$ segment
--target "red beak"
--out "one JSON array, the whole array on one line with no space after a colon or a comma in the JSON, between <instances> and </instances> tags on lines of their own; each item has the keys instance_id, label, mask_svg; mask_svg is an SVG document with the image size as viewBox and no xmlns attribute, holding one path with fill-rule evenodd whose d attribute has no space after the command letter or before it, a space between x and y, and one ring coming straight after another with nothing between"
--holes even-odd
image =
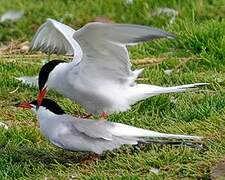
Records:
<instances>
[{"instance_id":1,"label":"red beak","mask_svg":"<svg viewBox=\"0 0 225 180\"><path fill-rule=\"evenodd\" d=\"M23 102L16 105L18 107L29 109L33 108L34 107L27 102Z\"/></svg>"},{"instance_id":2,"label":"red beak","mask_svg":"<svg viewBox=\"0 0 225 180\"><path fill-rule=\"evenodd\" d=\"M47 87L44 87L39 93L37 99L38 106L40 106L44 97L47 92Z\"/></svg>"}]
</instances>

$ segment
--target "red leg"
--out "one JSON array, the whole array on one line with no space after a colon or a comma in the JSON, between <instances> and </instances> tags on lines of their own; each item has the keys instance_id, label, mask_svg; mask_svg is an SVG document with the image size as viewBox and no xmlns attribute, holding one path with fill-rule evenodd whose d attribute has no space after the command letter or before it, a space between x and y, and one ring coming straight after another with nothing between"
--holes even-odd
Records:
<instances>
[{"instance_id":1,"label":"red leg","mask_svg":"<svg viewBox=\"0 0 225 180\"><path fill-rule=\"evenodd\" d=\"M100 119L107 119L108 117L108 113L106 112L102 112L100 115Z\"/></svg>"}]
</instances>

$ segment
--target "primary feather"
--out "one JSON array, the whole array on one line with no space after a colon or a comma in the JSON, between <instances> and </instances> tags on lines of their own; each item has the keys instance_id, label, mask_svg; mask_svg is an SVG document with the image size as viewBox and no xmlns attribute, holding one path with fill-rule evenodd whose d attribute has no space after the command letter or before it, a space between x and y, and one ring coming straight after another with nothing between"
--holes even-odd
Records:
<instances>
[{"instance_id":1,"label":"primary feather","mask_svg":"<svg viewBox=\"0 0 225 180\"><path fill-rule=\"evenodd\" d=\"M30 47L30 51L37 50L39 50L46 53L53 54L51 53L70 55L75 55L80 58L82 57L82 52L77 42L73 39L73 35L76 31L70 27L66 25L52 19L48 18L46 22L42 25L40 27L35 34L32 40Z\"/></svg>"}]
</instances>

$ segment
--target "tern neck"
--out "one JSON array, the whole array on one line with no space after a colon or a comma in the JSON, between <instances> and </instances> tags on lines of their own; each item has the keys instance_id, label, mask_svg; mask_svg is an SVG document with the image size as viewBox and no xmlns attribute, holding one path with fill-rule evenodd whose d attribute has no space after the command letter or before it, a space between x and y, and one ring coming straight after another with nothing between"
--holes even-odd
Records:
<instances>
[{"instance_id":1,"label":"tern neck","mask_svg":"<svg viewBox=\"0 0 225 180\"><path fill-rule=\"evenodd\" d=\"M65 63L65 61L59 60L53 60L49 62L44 65L41 69L39 73L38 84L40 92L44 87L45 87L49 77L49 75L59 64L64 63Z\"/></svg>"},{"instance_id":2,"label":"tern neck","mask_svg":"<svg viewBox=\"0 0 225 180\"><path fill-rule=\"evenodd\" d=\"M69 66L69 63L61 63L57 65L50 73L48 79L48 87L51 88L55 89L59 89L59 87L62 87L66 81L65 80L66 76L67 78L68 73L72 67L73 66Z\"/></svg>"},{"instance_id":3,"label":"tern neck","mask_svg":"<svg viewBox=\"0 0 225 180\"><path fill-rule=\"evenodd\" d=\"M40 122L41 123L46 122L44 121L48 121L55 118L56 116L60 116L56 114L49 110L44 107L40 106L38 110L37 111L37 115Z\"/></svg>"}]
</instances>

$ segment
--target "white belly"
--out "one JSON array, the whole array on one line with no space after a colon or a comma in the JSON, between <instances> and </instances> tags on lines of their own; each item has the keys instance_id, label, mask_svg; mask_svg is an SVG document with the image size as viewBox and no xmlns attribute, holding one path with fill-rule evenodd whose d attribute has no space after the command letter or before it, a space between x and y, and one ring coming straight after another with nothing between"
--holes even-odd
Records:
<instances>
[{"instance_id":1,"label":"white belly","mask_svg":"<svg viewBox=\"0 0 225 180\"><path fill-rule=\"evenodd\" d=\"M114 87L113 85L107 86L103 85L103 84L97 88L92 87L88 88L86 87L90 87L83 84L78 85L75 82L73 86L70 85L66 86L61 86L62 88L56 90L60 93L69 98L76 103L80 104L87 112L87 113L94 114L99 114L103 112L110 113L124 111L128 110L130 106L129 106L127 98L126 89L124 89L115 85Z\"/></svg>"},{"instance_id":2,"label":"white belly","mask_svg":"<svg viewBox=\"0 0 225 180\"><path fill-rule=\"evenodd\" d=\"M106 79L92 79L78 76L74 75L59 75L51 82L58 82L56 83L49 84L49 88L52 88L61 94L70 99L76 103L80 104L88 113L93 114L99 114L103 112L109 113L116 112L125 111L129 109L128 97L126 88L120 85ZM62 77L68 77L68 79L60 78Z\"/></svg>"}]
</instances>

